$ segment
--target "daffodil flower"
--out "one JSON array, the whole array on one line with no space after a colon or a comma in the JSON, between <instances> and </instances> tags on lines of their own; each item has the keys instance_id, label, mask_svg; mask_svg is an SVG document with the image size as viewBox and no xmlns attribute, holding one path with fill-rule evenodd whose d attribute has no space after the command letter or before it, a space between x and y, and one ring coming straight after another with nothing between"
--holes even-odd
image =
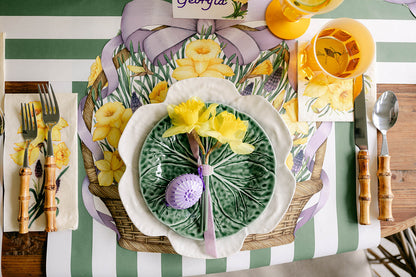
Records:
<instances>
[{"instance_id":1,"label":"daffodil flower","mask_svg":"<svg viewBox=\"0 0 416 277\"><path fill-rule=\"evenodd\" d=\"M208 39L200 39L202 40L191 41L186 47L185 52L186 58L176 60L178 66L172 73L172 77L178 80L180 80L197 77L208 77L223 78L235 75L233 71L228 65L222 64L223 59L217 57L221 50L220 45L215 41Z\"/></svg>"},{"instance_id":2,"label":"daffodil flower","mask_svg":"<svg viewBox=\"0 0 416 277\"><path fill-rule=\"evenodd\" d=\"M199 130L202 124L208 121L211 115L215 115L215 110L218 105L216 104L211 104L207 109L205 103L196 97L192 97L192 98L185 102L178 105L168 105L167 110L173 126L164 132L163 137L168 137L179 134L184 133L191 133L194 129L199 135Z\"/></svg>"},{"instance_id":3,"label":"daffodil flower","mask_svg":"<svg viewBox=\"0 0 416 277\"><path fill-rule=\"evenodd\" d=\"M294 98L282 105L285 110L285 113L281 115L282 118L286 124L288 128L291 135L293 136L297 133L299 134L303 134L307 135L309 131L309 127L307 123L305 122L299 122L298 119L298 98Z\"/></svg>"},{"instance_id":4,"label":"daffodil flower","mask_svg":"<svg viewBox=\"0 0 416 277\"><path fill-rule=\"evenodd\" d=\"M349 111L353 109L353 97L352 80L342 80L344 81L339 81L339 82L330 86L330 89L332 92L330 104L333 109L341 111Z\"/></svg>"},{"instance_id":5,"label":"daffodil flower","mask_svg":"<svg viewBox=\"0 0 416 277\"><path fill-rule=\"evenodd\" d=\"M291 170L294 164L293 157L293 155L290 151L289 154L285 162L287 166L289 169L290 170Z\"/></svg>"},{"instance_id":6,"label":"daffodil flower","mask_svg":"<svg viewBox=\"0 0 416 277\"><path fill-rule=\"evenodd\" d=\"M98 181L101 186L110 186L114 180L118 183L120 180L126 168L118 152L119 151L112 152L108 151L104 151L104 159L96 161L95 164L100 171L98 175Z\"/></svg>"},{"instance_id":7,"label":"daffodil flower","mask_svg":"<svg viewBox=\"0 0 416 277\"><path fill-rule=\"evenodd\" d=\"M94 82L102 70L101 60L99 56L97 56L95 62L91 65L90 70L90 75L88 78L88 87L92 86Z\"/></svg>"},{"instance_id":8,"label":"daffodil flower","mask_svg":"<svg viewBox=\"0 0 416 277\"><path fill-rule=\"evenodd\" d=\"M38 132L37 136L33 142L31 144L36 145L44 141L47 137L48 128L44 122L43 120L42 113L41 105L40 101L34 101L29 104L33 104L35 109L36 119L38 128ZM56 124L52 130L52 140L55 141L61 141L61 135L60 131L64 128L68 126L68 123L65 119L61 117L57 124ZM22 133L22 128L23 127L19 126L18 133Z\"/></svg>"},{"instance_id":9,"label":"daffodil flower","mask_svg":"<svg viewBox=\"0 0 416 277\"><path fill-rule=\"evenodd\" d=\"M161 81L153 88L151 93L149 94L150 102L153 103L161 103L165 100L168 90L168 83L165 81Z\"/></svg>"},{"instance_id":10,"label":"daffodil flower","mask_svg":"<svg viewBox=\"0 0 416 277\"><path fill-rule=\"evenodd\" d=\"M254 68L250 75L256 76L265 75L270 75L273 71L273 66L270 60L265 60Z\"/></svg>"},{"instance_id":11,"label":"daffodil flower","mask_svg":"<svg viewBox=\"0 0 416 277\"><path fill-rule=\"evenodd\" d=\"M312 97L316 98L315 102L311 105L312 110L319 113L321 109L328 105L330 105L334 110L345 111L350 111L353 107L353 99L352 80L342 80L331 77L325 74L321 73L311 79L311 80L306 87L304 92L304 96Z\"/></svg>"},{"instance_id":12,"label":"daffodil flower","mask_svg":"<svg viewBox=\"0 0 416 277\"><path fill-rule=\"evenodd\" d=\"M117 148L122 133L127 123L132 115L132 111L131 108L126 109L120 102L108 102L101 107L95 114L96 121L95 128L93 134L93 141L97 141L107 139L108 142L112 147Z\"/></svg>"},{"instance_id":13,"label":"daffodil flower","mask_svg":"<svg viewBox=\"0 0 416 277\"><path fill-rule=\"evenodd\" d=\"M12 154L10 154L10 156L14 162L18 165L22 166L23 164L24 152L26 144L25 142L18 142L20 143L15 143L14 151L15 149L16 153ZM38 159L40 152L38 145L35 141L35 140L30 143L28 151L28 155L29 165L31 165Z\"/></svg>"},{"instance_id":14,"label":"daffodil flower","mask_svg":"<svg viewBox=\"0 0 416 277\"><path fill-rule=\"evenodd\" d=\"M204 137L208 136L216 139L222 144L228 143L232 151L238 154L249 154L254 151L254 146L247 143L243 143L244 138L248 127L248 122L235 117L235 115L226 111L224 111L219 114L210 118L210 120L201 127L198 133Z\"/></svg>"},{"instance_id":15,"label":"daffodil flower","mask_svg":"<svg viewBox=\"0 0 416 277\"><path fill-rule=\"evenodd\" d=\"M55 158L56 166L60 169L64 166L68 165L69 161L70 151L66 145L65 142L62 142L57 145L54 145L53 149Z\"/></svg>"}]
</instances>

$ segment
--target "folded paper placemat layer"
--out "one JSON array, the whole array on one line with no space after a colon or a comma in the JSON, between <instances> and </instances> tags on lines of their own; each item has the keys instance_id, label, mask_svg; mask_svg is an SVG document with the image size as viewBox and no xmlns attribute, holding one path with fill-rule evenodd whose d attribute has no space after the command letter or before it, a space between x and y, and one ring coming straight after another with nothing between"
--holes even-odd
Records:
<instances>
[{"instance_id":1,"label":"folded paper placemat layer","mask_svg":"<svg viewBox=\"0 0 416 277\"><path fill-rule=\"evenodd\" d=\"M19 226L17 221L19 205L18 201L20 186L19 170L23 164L24 142L21 130L21 103L33 103L35 108L38 127L38 136L29 147L29 161L32 172L30 179L29 224L29 231L41 231L45 230L44 201L44 168L46 149L47 128L42 121L40 99L38 94L7 94L5 98L5 108L6 120L5 131L7 135L5 140L3 161L4 169L4 232L17 231ZM77 134L77 95L70 93L56 93L61 119L53 129L52 136L56 166L56 179L57 189L56 193L57 211L57 230L78 229L78 195L77 191L78 169L77 163L78 159Z\"/></svg>"}]
</instances>

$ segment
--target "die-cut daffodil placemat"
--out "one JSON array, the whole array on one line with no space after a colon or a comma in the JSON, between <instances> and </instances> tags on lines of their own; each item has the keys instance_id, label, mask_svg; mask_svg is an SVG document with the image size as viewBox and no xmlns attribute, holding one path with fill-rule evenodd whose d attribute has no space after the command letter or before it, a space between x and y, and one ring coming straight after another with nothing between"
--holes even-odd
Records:
<instances>
[{"instance_id":1,"label":"die-cut daffodil placemat","mask_svg":"<svg viewBox=\"0 0 416 277\"><path fill-rule=\"evenodd\" d=\"M42 119L40 99L38 94L7 94L5 98L5 115L7 113L5 131L7 135L5 142L3 162L4 166L4 231L18 231L18 200L20 185L19 170L23 164L24 142L21 132L21 122L20 103L33 103L35 108L38 127L38 136L29 146L29 162L32 172L30 179L29 231L43 231L45 227L45 217L43 213L44 197L43 183L44 179L44 159L46 151L47 128ZM61 119L53 129L52 136L57 169L56 174L57 190L56 194L57 208L57 230L72 229L78 229L78 210L77 185L78 173L77 162L78 158L77 145L77 95L70 93L57 93L56 97L59 104Z\"/></svg>"}]
</instances>

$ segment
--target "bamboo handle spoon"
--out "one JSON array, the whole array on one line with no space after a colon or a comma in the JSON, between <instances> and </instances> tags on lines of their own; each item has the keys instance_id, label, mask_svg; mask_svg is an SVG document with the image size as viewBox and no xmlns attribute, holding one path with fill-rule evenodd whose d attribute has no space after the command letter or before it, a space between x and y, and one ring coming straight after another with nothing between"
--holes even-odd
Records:
<instances>
[{"instance_id":1,"label":"bamboo handle spoon","mask_svg":"<svg viewBox=\"0 0 416 277\"><path fill-rule=\"evenodd\" d=\"M372 116L374 125L382 133L382 143L380 156L378 158L378 169L377 174L379 182L378 189L379 215L378 219L384 221L394 221L392 213L392 203L394 196L391 189L390 155L389 157L387 138L387 132L397 121L399 109L398 101L396 95L391 91L385 91L378 99L375 105Z\"/></svg>"}]
</instances>

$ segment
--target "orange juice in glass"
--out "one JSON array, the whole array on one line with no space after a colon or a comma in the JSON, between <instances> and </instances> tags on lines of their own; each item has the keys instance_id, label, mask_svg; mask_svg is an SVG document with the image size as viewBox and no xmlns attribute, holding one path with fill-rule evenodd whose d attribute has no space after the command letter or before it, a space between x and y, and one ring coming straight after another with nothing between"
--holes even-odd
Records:
<instances>
[{"instance_id":1,"label":"orange juice in glass","mask_svg":"<svg viewBox=\"0 0 416 277\"><path fill-rule=\"evenodd\" d=\"M371 34L365 26L356 20L348 18L340 18L328 22L314 37L307 45L301 54L299 68L305 75L309 79L313 78L314 72L319 71L336 78L343 79L348 79L356 77L364 73L370 66L374 57L375 51L375 44Z\"/></svg>"},{"instance_id":2,"label":"orange juice in glass","mask_svg":"<svg viewBox=\"0 0 416 277\"><path fill-rule=\"evenodd\" d=\"M294 39L299 37L305 33L310 23L310 19L313 15L326 13L333 10L341 4L344 0L273 0L269 5L266 11L265 19L270 31L277 36L284 39Z\"/></svg>"}]
</instances>

